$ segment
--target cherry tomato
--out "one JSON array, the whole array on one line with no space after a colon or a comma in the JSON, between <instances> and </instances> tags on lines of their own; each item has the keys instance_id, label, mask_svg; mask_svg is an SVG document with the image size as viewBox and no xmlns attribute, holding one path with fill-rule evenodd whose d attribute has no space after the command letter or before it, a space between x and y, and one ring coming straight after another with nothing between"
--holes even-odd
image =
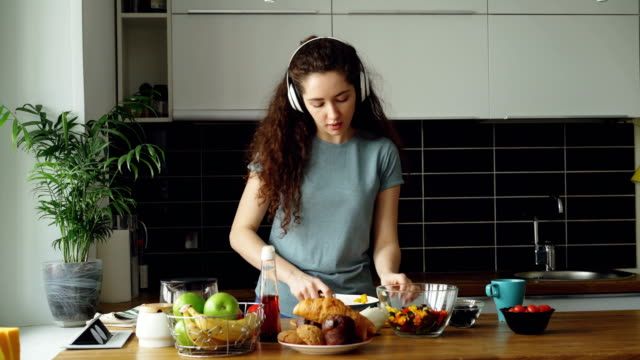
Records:
<instances>
[{"instance_id":1,"label":"cherry tomato","mask_svg":"<svg viewBox=\"0 0 640 360\"><path fill-rule=\"evenodd\" d=\"M520 305L517 305L511 308L512 312L520 313L521 312L526 312L526 308L524 306Z\"/></svg>"},{"instance_id":2,"label":"cherry tomato","mask_svg":"<svg viewBox=\"0 0 640 360\"><path fill-rule=\"evenodd\" d=\"M542 304L538 306L539 313L540 312L547 312L552 310L552 309L549 305L545 304Z\"/></svg>"},{"instance_id":3,"label":"cherry tomato","mask_svg":"<svg viewBox=\"0 0 640 360\"><path fill-rule=\"evenodd\" d=\"M531 304L526 307L526 312L533 313L539 312L539 310L538 306L534 305L535 304Z\"/></svg>"}]
</instances>

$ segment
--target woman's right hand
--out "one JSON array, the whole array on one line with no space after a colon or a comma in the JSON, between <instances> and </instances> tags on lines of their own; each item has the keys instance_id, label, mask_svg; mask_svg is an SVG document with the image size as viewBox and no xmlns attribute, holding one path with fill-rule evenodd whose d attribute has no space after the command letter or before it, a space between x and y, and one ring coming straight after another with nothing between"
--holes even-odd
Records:
<instances>
[{"instance_id":1,"label":"woman's right hand","mask_svg":"<svg viewBox=\"0 0 640 360\"><path fill-rule=\"evenodd\" d=\"M323 281L316 277L311 276L305 273L301 272L295 275L289 280L288 285L291 292L299 301L310 298L329 297L333 296L333 292Z\"/></svg>"}]
</instances>

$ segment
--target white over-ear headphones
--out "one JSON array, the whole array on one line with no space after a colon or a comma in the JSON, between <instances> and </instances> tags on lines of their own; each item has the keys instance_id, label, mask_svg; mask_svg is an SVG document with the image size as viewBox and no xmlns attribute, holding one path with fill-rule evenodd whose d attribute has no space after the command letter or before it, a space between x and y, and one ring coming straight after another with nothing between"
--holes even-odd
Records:
<instances>
[{"instance_id":1,"label":"white over-ear headphones","mask_svg":"<svg viewBox=\"0 0 640 360\"><path fill-rule=\"evenodd\" d=\"M289 80L288 74L292 59L300 49L314 40L323 39L329 39L337 41L341 43L346 44L344 41L333 37L315 37L301 44L293 53L290 58L287 68L286 77L287 93L289 102L293 109L300 112L304 112L303 101L301 96L297 92L294 85ZM364 66L360 63L360 72L359 76L360 80L360 86L361 102L365 100L369 95L370 91L368 79L365 72Z\"/></svg>"}]
</instances>

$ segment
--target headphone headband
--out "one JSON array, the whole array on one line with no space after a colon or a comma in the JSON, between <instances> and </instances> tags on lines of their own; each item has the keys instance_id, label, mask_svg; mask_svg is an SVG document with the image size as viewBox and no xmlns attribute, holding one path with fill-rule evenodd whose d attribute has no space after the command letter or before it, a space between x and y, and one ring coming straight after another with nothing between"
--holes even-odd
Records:
<instances>
[{"instance_id":1,"label":"headphone headband","mask_svg":"<svg viewBox=\"0 0 640 360\"><path fill-rule=\"evenodd\" d=\"M324 37L316 37L308 40L298 46L292 54L289 60L287 67L286 76L287 94L289 102L293 109L300 112L304 112L304 103L302 97L297 92L292 82L290 82L288 75L292 60L301 48L310 43L316 40L323 39L327 39L334 40L346 45L349 45L338 38L326 36ZM360 72L359 76L360 80L360 86L361 102L363 102L368 96L370 92L369 83L363 64L360 62Z\"/></svg>"}]
</instances>

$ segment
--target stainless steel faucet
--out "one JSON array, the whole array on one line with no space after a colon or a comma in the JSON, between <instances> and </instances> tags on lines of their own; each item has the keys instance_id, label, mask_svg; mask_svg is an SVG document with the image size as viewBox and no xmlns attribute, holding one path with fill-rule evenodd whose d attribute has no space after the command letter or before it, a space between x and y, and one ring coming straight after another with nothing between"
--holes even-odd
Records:
<instances>
[{"instance_id":1,"label":"stainless steel faucet","mask_svg":"<svg viewBox=\"0 0 640 360\"><path fill-rule=\"evenodd\" d=\"M534 232L534 239L535 261L536 265L545 265L545 271L551 271L555 270L555 249L554 245L550 243L546 243L542 245L539 244L538 227L538 220L535 216L533 220Z\"/></svg>"},{"instance_id":2,"label":"stainless steel faucet","mask_svg":"<svg viewBox=\"0 0 640 360\"><path fill-rule=\"evenodd\" d=\"M551 243L548 242L540 246L539 240L538 229L538 220L535 216L533 220L534 232L534 240L535 262L536 265L545 265L545 271L551 271L555 270L555 246ZM553 199L557 201L557 205L558 213L561 214L565 211L563 205L561 198L558 196L549 196Z\"/></svg>"}]
</instances>

